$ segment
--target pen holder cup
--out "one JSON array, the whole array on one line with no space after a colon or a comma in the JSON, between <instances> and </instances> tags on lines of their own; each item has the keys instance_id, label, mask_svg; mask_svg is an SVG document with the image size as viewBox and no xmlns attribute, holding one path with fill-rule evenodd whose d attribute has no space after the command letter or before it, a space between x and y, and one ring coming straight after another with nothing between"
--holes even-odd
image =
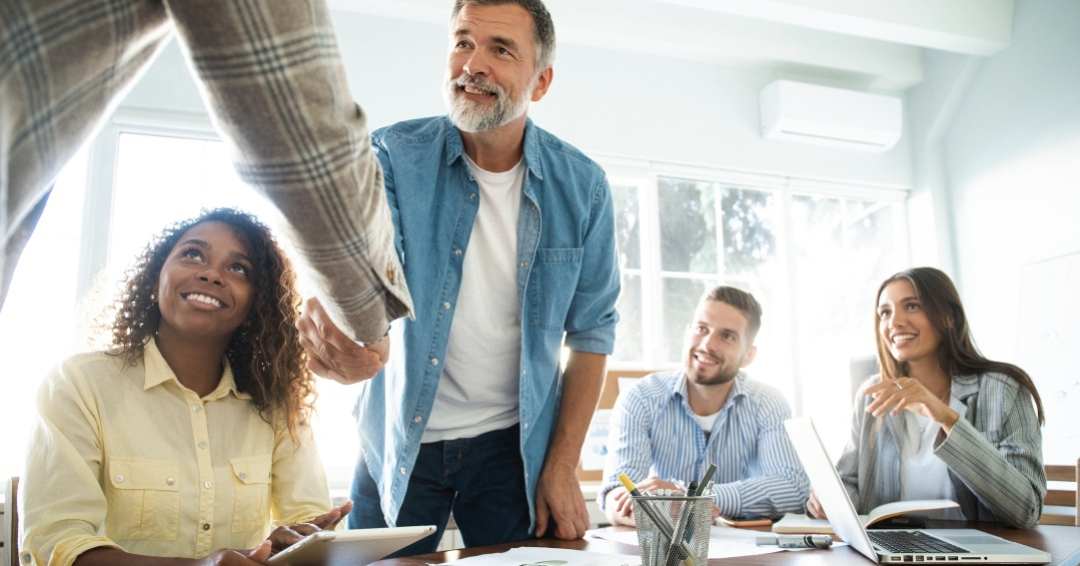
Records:
<instances>
[{"instance_id":1,"label":"pen holder cup","mask_svg":"<svg viewBox=\"0 0 1080 566\"><path fill-rule=\"evenodd\" d=\"M633 512L637 526L637 532L643 566L707 566L713 502L710 496L641 496L633 498Z\"/></svg>"}]
</instances>

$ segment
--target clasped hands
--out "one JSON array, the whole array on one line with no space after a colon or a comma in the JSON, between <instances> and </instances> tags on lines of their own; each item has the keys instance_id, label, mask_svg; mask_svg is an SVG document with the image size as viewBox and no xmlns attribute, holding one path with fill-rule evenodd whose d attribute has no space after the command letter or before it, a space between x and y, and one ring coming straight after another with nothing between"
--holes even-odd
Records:
<instances>
[{"instance_id":1,"label":"clasped hands","mask_svg":"<svg viewBox=\"0 0 1080 566\"><path fill-rule=\"evenodd\" d=\"M296 322L296 327L300 334L300 342L309 355L307 368L317 375L348 385L371 379L380 371L388 359L390 344L389 335L372 344L360 344L344 333L330 318L317 298L312 297L305 301L301 313Z\"/></svg>"},{"instance_id":2,"label":"clasped hands","mask_svg":"<svg viewBox=\"0 0 1080 566\"><path fill-rule=\"evenodd\" d=\"M959 417L958 413L950 408L947 402L929 390L918 379L906 377L884 380L866 388L864 393L874 400L864 409L875 417L880 417L888 411L890 415L897 415L904 409L928 418L940 424L947 435Z\"/></svg>"}]
</instances>

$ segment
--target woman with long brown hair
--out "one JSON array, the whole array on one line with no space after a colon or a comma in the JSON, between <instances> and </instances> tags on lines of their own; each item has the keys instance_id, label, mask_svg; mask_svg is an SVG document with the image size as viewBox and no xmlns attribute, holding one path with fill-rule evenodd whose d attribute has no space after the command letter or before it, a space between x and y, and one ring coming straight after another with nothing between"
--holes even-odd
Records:
<instances>
[{"instance_id":1,"label":"woman with long brown hair","mask_svg":"<svg viewBox=\"0 0 1080 566\"><path fill-rule=\"evenodd\" d=\"M313 381L294 325L299 302L293 269L267 228L250 215L230 209L218 209L167 228L129 268L109 325L109 350L77 355L62 362L44 382L38 396L39 419L35 426L22 487L24 517L20 547L24 563L79 566L153 564L168 557L168 564L258 564L306 534L335 526L351 507L332 508L325 477L308 424L314 396Z\"/></svg>"},{"instance_id":2,"label":"woman with long brown hair","mask_svg":"<svg viewBox=\"0 0 1080 566\"><path fill-rule=\"evenodd\" d=\"M885 280L878 290L875 320L880 373L863 385L856 399L852 437L836 465L860 514L887 502L921 499L953 499L960 504L959 512L965 520L1002 522L1015 527L1033 527L1041 515L1046 482L1042 459L1042 403L1031 377L1018 366L985 358L975 347L957 289L947 275L938 269L923 267L902 271ZM824 516L819 503L812 495L806 506L812 515Z\"/></svg>"}]
</instances>

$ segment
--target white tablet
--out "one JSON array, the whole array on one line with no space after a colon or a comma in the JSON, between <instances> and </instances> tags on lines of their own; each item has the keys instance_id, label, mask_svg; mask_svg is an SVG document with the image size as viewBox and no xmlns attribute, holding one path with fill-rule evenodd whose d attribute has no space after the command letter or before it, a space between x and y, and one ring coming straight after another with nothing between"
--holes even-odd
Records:
<instances>
[{"instance_id":1,"label":"white tablet","mask_svg":"<svg viewBox=\"0 0 1080 566\"><path fill-rule=\"evenodd\" d=\"M436 532L435 525L422 526L326 531L321 531L308 536L270 558L266 563L275 566L365 566Z\"/></svg>"}]
</instances>

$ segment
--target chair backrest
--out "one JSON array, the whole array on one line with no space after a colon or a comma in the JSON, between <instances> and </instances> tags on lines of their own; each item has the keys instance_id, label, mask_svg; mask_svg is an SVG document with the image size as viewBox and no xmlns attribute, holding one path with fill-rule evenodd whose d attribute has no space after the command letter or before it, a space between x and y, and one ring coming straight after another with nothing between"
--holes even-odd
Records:
<instances>
[{"instance_id":1,"label":"chair backrest","mask_svg":"<svg viewBox=\"0 0 1080 566\"><path fill-rule=\"evenodd\" d=\"M3 562L4 566L18 566L20 562L18 552L18 511L17 496L19 481L19 477L15 476L8 479L5 486L5 507L3 517L3 531L4 543Z\"/></svg>"},{"instance_id":2,"label":"chair backrest","mask_svg":"<svg viewBox=\"0 0 1080 566\"><path fill-rule=\"evenodd\" d=\"M619 387L618 382L620 378L640 378L660 370L626 369L608 369L605 376L597 406L597 409L612 409L619 394ZM576 474L580 482L598 482L603 480L602 471L593 469L586 470L580 463ZM583 450L589 449L589 439L587 438Z\"/></svg>"},{"instance_id":3,"label":"chair backrest","mask_svg":"<svg viewBox=\"0 0 1080 566\"><path fill-rule=\"evenodd\" d=\"M1063 486L1059 483L1052 484L1047 491L1044 503L1044 511L1040 520L1040 524L1080 526L1080 492L1077 488L1080 481L1080 459L1078 459L1076 466L1062 466L1046 465L1047 482L1069 482L1069 486Z\"/></svg>"}]
</instances>

